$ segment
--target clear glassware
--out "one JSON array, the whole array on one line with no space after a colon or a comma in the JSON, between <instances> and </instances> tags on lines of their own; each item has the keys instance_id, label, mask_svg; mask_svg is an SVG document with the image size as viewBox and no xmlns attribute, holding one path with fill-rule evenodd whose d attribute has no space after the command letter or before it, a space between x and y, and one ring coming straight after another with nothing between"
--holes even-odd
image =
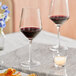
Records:
<instances>
[{"instance_id":1,"label":"clear glassware","mask_svg":"<svg viewBox=\"0 0 76 76\"><path fill-rule=\"evenodd\" d=\"M3 31L3 28L0 28L0 51L3 51L5 42L5 35ZM3 60L0 60L0 65L1 65L5 62ZM0 69L4 68L0 66Z\"/></svg>"},{"instance_id":2,"label":"clear glassware","mask_svg":"<svg viewBox=\"0 0 76 76\"><path fill-rule=\"evenodd\" d=\"M60 50L59 53L56 51L53 52L53 60L55 68L54 69L54 74L60 76L67 76L67 70L66 65L68 65L67 62L68 54L68 50L62 50L64 51Z\"/></svg>"},{"instance_id":3,"label":"clear glassware","mask_svg":"<svg viewBox=\"0 0 76 76\"><path fill-rule=\"evenodd\" d=\"M31 67L29 66L33 67L31 66L36 66L40 65L40 62L38 61L33 60L31 54L31 47L32 41L38 34L41 30L42 29L41 24L40 12L39 8L22 8L21 18L20 23L20 28L21 32L25 35L26 39L27 37L29 41L29 57L28 61L23 62L20 64L24 67Z\"/></svg>"},{"instance_id":4,"label":"clear glassware","mask_svg":"<svg viewBox=\"0 0 76 76\"><path fill-rule=\"evenodd\" d=\"M0 28L0 51L4 49L5 37L5 35L3 31L3 28Z\"/></svg>"},{"instance_id":5,"label":"clear glassware","mask_svg":"<svg viewBox=\"0 0 76 76\"><path fill-rule=\"evenodd\" d=\"M55 67L65 67L67 60L67 50L62 50L64 51L60 50L58 54L57 51L53 52L53 58Z\"/></svg>"},{"instance_id":6,"label":"clear glassware","mask_svg":"<svg viewBox=\"0 0 76 76\"><path fill-rule=\"evenodd\" d=\"M51 45L50 50L55 51L64 50L68 50L68 48L60 45L60 28L64 22L68 20L69 18L69 11L68 4L68 0L51 0L51 4L49 16L49 19L53 21L56 25L58 33L57 36L58 34L58 44L54 46L52 46Z\"/></svg>"}]
</instances>

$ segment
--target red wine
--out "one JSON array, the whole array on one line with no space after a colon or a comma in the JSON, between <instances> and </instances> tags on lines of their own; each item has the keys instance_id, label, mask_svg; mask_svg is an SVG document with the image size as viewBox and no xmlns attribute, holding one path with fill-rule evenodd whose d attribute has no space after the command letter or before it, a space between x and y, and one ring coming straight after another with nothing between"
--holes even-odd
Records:
<instances>
[{"instance_id":1,"label":"red wine","mask_svg":"<svg viewBox=\"0 0 76 76\"><path fill-rule=\"evenodd\" d=\"M34 27L23 27L25 28L21 28L21 32L30 40L31 40L42 30L40 28Z\"/></svg>"},{"instance_id":2,"label":"red wine","mask_svg":"<svg viewBox=\"0 0 76 76\"><path fill-rule=\"evenodd\" d=\"M67 16L51 16L50 18L54 23L58 24L62 24L67 20L70 18Z\"/></svg>"}]
</instances>

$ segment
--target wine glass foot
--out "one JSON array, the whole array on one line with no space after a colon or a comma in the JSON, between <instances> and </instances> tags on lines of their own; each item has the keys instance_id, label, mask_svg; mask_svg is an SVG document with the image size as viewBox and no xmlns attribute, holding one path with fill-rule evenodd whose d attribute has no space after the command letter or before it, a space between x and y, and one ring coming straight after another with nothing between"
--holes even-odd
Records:
<instances>
[{"instance_id":1,"label":"wine glass foot","mask_svg":"<svg viewBox=\"0 0 76 76\"><path fill-rule=\"evenodd\" d=\"M51 46L49 49L52 51L63 50L68 50L68 47L62 46L61 45L59 49L58 46L59 45L54 45L56 46Z\"/></svg>"},{"instance_id":2,"label":"wine glass foot","mask_svg":"<svg viewBox=\"0 0 76 76\"><path fill-rule=\"evenodd\" d=\"M23 62L22 61L21 66L26 67L30 67L39 66L40 64L40 62L36 61L31 61L29 62L28 60L27 62Z\"/></svg>"}]
</instances>

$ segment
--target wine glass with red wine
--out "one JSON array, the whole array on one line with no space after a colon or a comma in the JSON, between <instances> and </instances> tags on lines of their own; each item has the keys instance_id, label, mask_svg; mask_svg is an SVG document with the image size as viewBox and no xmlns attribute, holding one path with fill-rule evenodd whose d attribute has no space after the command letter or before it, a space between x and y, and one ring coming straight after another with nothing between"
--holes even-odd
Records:
<instances>
[{"instance_id":1,"label":"wine glass with red wine","mask_svg":"<svg viewBox=\"0 0 76 76\"><path fill-rule=\"evenodd\" d=\"M60 45L60 28L64 22L66 22L69 18L69 11L68 4L68 0L51 0L51 6L49 15L49 19L53 21L56 25L58 33L58 44L56 46L52 46L51 45L50 50L59 52L59 50L68 50L68 48Z\"/></svg>"},{"instance_id":2,"label":"wine glass with red wine","mask_svg":"<svg viewBox=\"0 0 76 76\"><path fill-rule=\"evenodd\" d=\"M23 62L20 64L24 67L28 67L40 65L40 62L33 60L32 59L31 52L31 48L32 40L38 35L42 28L41 25L40 11L38 8L22 8L21 18L20 23L20 28L21 32L25 35L26 38L28 38L29 44L29 57L28 61Z\"/></svg>"}]
</instances>

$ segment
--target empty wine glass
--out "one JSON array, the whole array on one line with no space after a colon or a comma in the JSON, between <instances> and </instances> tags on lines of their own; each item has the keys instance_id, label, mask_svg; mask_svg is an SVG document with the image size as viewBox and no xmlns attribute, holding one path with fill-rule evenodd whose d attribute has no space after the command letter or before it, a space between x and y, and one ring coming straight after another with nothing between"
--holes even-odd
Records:
<instances>
[{"instance_id":1,"label":"empty wine glass","mask_svg":"<svg viewBox=\"0 0 76 76\"><path fill-rule=\"evenodd\" d=\"M31 47L32 41L38 34L41 30L42 29L41 24L40 12L39 8L22 8L22 11L20 23L20 28L21 32L25 35L26 39L27 37L29 41L29 57L28 61L22 62L21 65L25 67L35 66L40 65L40 62L33 60L32 61L31 51Z\"/></svg>"},{"instance_id":2,"label":"empty wine glass","mask_svg":"<svg viewBox=\"0 0 76 76\"><path fill-rule=\"evenodd\" d=\"M58 44L56 46L52 46L51 45L50 50L55 51L64 50L68 50L68 48L60 45L60 28L64 22L68 20L69 18L69 11L68 4L68 0L52 0L51 3L50 11L49 15L49 19L53 21L56 25L58 33Z\"/></svg>"}]
</instances>

